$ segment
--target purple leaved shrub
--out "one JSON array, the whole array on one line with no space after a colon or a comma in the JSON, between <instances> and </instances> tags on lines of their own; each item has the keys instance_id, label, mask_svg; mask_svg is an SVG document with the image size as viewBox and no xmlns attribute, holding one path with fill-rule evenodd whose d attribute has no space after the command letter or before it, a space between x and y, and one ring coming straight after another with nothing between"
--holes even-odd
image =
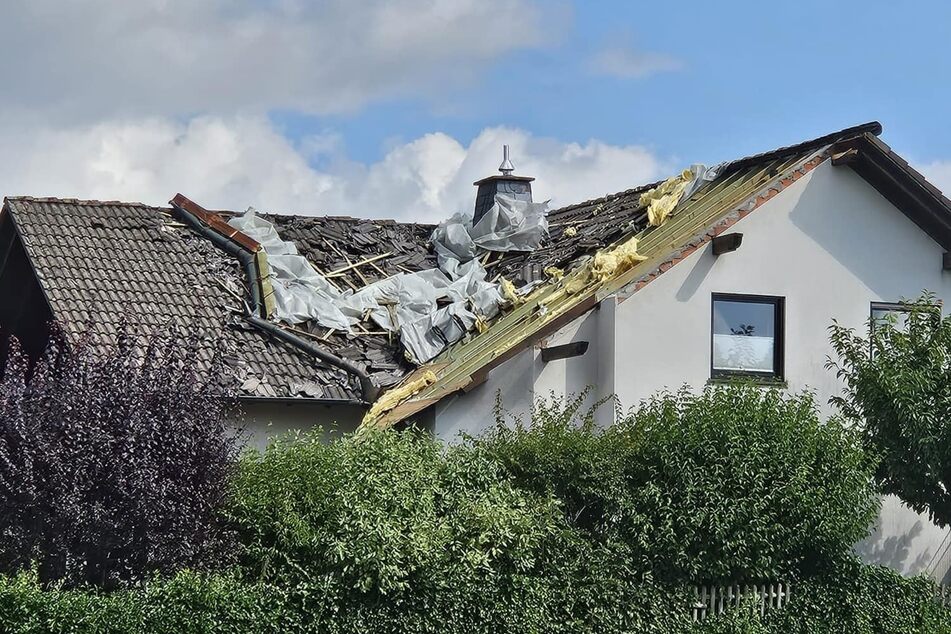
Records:
<instances>
[{"instance_id":1,"label":"purple leaved shrub","mask_svg":"<svg viewBox=\"0 0 951 634\"><path fill-rule=\"evenodd\" d=\"M228 559L231 541L215 519L227 497L239 447L239 436L228 424L227 414L233 400L219 360L199 362L201 342L167 331L134 338L124 326L110 345L85 340L68 343L64 335L54 335L41 358L31 358L11 339L0 378L0 573L35 567L42 582L61 582L68 586L91 583L106 588L183 568L210 568Z\"/></svg>"}]
</instances>

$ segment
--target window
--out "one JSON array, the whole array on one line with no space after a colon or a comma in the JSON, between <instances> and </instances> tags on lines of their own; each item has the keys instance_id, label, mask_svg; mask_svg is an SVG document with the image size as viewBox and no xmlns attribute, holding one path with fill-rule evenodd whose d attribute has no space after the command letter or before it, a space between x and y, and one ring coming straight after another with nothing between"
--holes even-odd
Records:
<instances>
[{"instance_id":1,"label":"window","mask_svg":"<svg viewBox=\"0 0 951 634\"><path fill-rule=\"evenodd\" d=\"M872 302L871 312L872 322L872 328L874 331L876 325L883 323L887 321L892 321L899 330L904 330L905 326L908 322L908 314L915 310L935 310L940 316L941 312L941 303L929 304L930 303L915 304L901 304L893 302Z\"/></svg>"},{"instance_id":2,"label":"window","mask_svg":"<svg viewBox=\"0 0 951 634\"><path fill-rule=\"evenodd\" d=\"M711 377L748 376L776 379L783 379L783 333L784 299L779 297L727 294L713 294L712 302Z\"/></svg>"}]
</instances>

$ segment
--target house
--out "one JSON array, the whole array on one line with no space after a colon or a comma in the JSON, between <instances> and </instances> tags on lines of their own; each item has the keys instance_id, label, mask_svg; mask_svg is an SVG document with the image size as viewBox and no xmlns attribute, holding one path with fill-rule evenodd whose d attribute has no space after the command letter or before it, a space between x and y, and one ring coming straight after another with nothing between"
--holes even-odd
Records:
<instances>
[{"instance_id":1,"label":"house","mask_svg":"<svg viewBox=\"0 0 951 634\"><path fill-rule=\"evenodd\" d=\"M398 337L371 319L359 319L348 332L309 321L292 324L274 322L276 283L269 271L275 259L262 242L235 228L236 213L208 211L179 194L167 208L130 203L19 197L6 198L0 218L0 292L19 301L0 304L0 325L35 350L43 345L46 322L55 317L75 336L89 328L108 338L122 321L150 330L174 322L208 339L201 358L209 361L215 346L222 347L241 397L244 418L258 442L275 432L332 421L343 431L366 425L418 425L451 442L462 431L474 433L490 424L497 394L512 414L527 413L535 397L593 389L592 399L615 395L628 407L663 387L700 386L739 373L793 390L813 389L823 404L841 388L825 367L831 319L860 328L874 311L897 310L896 302L929 289L945 302L951 299L951 202L878 138L883 128L873 122L779 149L548 212L548 238L531 251L478 252L487 278L510 281L496 316L459 327L452 337L437 328L446 348L432 358L410 363ZM262 215L281 240L292 244L324 281L343 296L395 275L431 270L441 265L429 242L433 225L337 217ZM889 498L875 536L858 547L865 557L910 572L946 573L947 534ZM502 174L478 181L477 216L501 193L530 202L532 181L503 164Z\"/></svg>"}]
</instances>

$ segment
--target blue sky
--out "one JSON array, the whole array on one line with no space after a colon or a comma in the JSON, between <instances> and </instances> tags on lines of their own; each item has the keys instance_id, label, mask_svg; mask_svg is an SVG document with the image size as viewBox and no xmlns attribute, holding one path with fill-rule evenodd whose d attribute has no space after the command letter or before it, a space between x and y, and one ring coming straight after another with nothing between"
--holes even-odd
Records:
<instances>
[{"instance_id":1,"label":"blue sky","mask_svg":"<svg viewBox=\"0 0 951 634\"><path fill-rule=\"evenodd\" d=\"M807 1L777 7L753 2L647 2L544 0L138 0L37 0L0 5L0 30L7 48L25 53L0 57L0 145L0 192L130 200L162 204L179 190L210 207L374 216L433 221L472 207L472 181L496 170L502 143L511 143L518 172L536 176L536 193L559 206L659 179L693 162L713 163L785 145L870 120L883 122L883 139L946 191L951 190L951 128L945 121L951 88L951 2Z\"/></svg>"},{"instance_id":2,"label":"blue sky","mask_svg":"<svg viewBox=\"0 0 951 634\"><path fill-rule=\"evenodd\" d=\"M571 4L569 17L559 7L548 45L531 50L515 51L501 59L473 86L423 98L398 99L368 106L352 114L328 117L273 112L273 118L292 136L334 129L340 132L353 159L377 161L395 140L407 140L437 129L466 142L488 126L514 126L542 136L574 141L596 138L618 145L639 144L684 161L717 161L759 151L872 119L883 122L887 142L923 162L951 157L951 126L945 123L951 98L951 2L833 2L812 0L777 9L758 2L685 3L673 20L669 3L608 1ZM594 72L587 60L608 46L668 57L675 67L636 78Z\"/></svg>"}]
</instances>

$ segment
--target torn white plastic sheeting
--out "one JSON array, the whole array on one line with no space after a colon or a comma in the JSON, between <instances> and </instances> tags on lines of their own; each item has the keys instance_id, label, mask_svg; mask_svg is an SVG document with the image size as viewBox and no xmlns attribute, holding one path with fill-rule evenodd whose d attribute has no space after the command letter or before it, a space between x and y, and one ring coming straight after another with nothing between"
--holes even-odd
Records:
<instances>
[{"instance_id":1,"label":"torn white plastic sheeting","mask_svg":"<svg viewBox=\"0 0 951 634\"><path fill-rule=\"evenodd\" d=\"M267 254L274 294L276 317L288 323L298 323L309 320L313 320L328 328L348 330L353 321L345 315L337 304L340 294L325 278L317 273L306 258L298 254L295 244L281 239L273 225L256 214L253 208L249 208L246 213L229 220L229 224L260 243Z\"/></svg>"},{"instance_id":2,"label":"torn white plastic sheeting","mask_svg":"<svg viewBox=\"0 0 951 634\"><path fill-rule=\"evenodd\" d=\"M704 185L715 180L719 175L722 170L727 164L725 161L719 164L709 168L705 165L700 163L691 165L689 169L693 175L693 177L685 189L680 199L680 202L689 198Z\"/></svg>"},{"instance_id":3,"label":"torn white plastic sheeting","mask_svg":"<svg viewBox=\"0 0 951 634\"><path fill-rule=\"evenodd\" d=\"M369 316L379 327L390 332L399 332L401 341L411 361L420 364L432 359L448 345L456 342L474 328L478 318L491 319L498 314L503 299L499 286L486 281L486 272L476 257L480 250L534 250L547 233L546 204L525 203L497 195L495 205L474 228L457 215L438 227L431 238L439 257L440 269L430 269L414 273L401 273L370 284L356 291L340 292L312 267L308 260L299 254L294 243L282 240L273 225L250 208L246 213L230 220L229 224L260 243L268 255L275 300L275 318L293 324L311 320L322 326L349 332L351 327ZM438 300L449 303L439 308Z\"/></svg>"},{"instance_id":4,"label":"torn white plastic sheeting","mask_svg":"<svg viewBox=\"0 0 951 634\"><path fill-rule=\"evenodd\" d=\"M497 195L493 205L474 226L471 219L458 213L442 223L434 230L431 239L437 254L440 268L450 274L459 263L466 262L476 257L480 249L488 251L533 251L548 234L547 211L548 202L540 203L516 200L506 196Z\"/></svg>"}]
</instances>

